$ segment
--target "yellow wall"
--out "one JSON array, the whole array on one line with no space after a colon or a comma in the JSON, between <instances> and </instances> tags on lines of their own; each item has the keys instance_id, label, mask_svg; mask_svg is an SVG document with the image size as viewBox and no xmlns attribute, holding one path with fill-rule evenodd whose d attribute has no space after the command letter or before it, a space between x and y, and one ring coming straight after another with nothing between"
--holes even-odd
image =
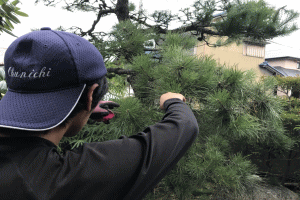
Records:
<instances>
[{"instance_id":1,"label":"yellow wall","mask_svg":"<svg viewBox=\"0 0 300 200\"><path fill-rule=\"evenodd\" d=\"M201 42L197 46L196 50L196 54L199 56L203 56L204 55L208 56L212 56L215 60L221 64L224 64L229 67L236 67L241 70L244 71L248 70L253 69L256 74L258 78L264 75L270 75L270 73L260 67L259 68L259 64L263 63L265 58L264 55L265 51L264 47L258 46L257 45L257 50L258 50L263 53L263 57L257 57L244 55L245 53L245 44L242 44L238 45L234 43L228 46L216 47L210 47L205 44ZM253 47L255 51L255 46L251 45L251 49Z\"/></svg>"}]
</instances>

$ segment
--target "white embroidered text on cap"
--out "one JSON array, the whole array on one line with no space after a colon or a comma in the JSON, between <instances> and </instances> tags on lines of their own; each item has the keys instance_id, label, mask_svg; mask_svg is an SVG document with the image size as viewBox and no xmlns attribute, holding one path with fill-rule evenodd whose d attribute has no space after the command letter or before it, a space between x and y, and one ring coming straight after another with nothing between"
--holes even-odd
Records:
<instances>
[{"instance_id":1,"label":"white embroidered text on cap","mask_svg":"<svg viewBox=\"0 0 300 200\"><path fill-rule=\"evenodd\" d=\"M27 76L27 72L21 72L15 71L14 67L9 67L8 72L8 76L12 77L21 78L39 78L50 77L50 73L51 69L50 67L46 72L46 67L44 67L39 71L35 72L34 68L32 71L33 72L30 72Z\"/></svg>"}]
</instances>

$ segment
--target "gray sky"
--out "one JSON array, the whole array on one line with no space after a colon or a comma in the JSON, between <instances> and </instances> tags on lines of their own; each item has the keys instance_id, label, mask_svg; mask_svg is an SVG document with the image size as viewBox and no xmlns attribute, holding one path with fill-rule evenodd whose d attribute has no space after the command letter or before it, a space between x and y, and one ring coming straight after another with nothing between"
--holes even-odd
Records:
<instances>
[{"instance_id":1,"label":"gray sky","mask_svg":"<svg viewBox=\"0 0 300 200\"><path fill-rule=\"evenodd\" d=\"M61 25L65 27L78 26L83 28L84 31L90 28L92 23L95 18L94 14L90 13L71 13L61 9L59 7L48 7L41 5L43 4L34 5L34 0L20 0L24 3L19 5L22 11L28 14L30 17L19 17L21 24L15 25L13 33L19 36L26 34L33 28L50 27L54 29ZM288 36L276 38L270 44L266 46L266 57L289 56L300 57L300 42L299 38L300 34L300 30ZM192 4L195 0L143 0L143 8L150 12L157 10L171 10L174 12L182 8L187 7ZM286 5L288 9L294 9L300 12L299 2L295 0L266 0L269 4L278 8ZM108 31L117 21L115 17L107 18L99 23L96 30L101 31ZM0 48L7 48L15 38L3 32L0 36ZM139 5L140 0L131 0L134 4ZM300 17L297 21L300 28Z\"/></svg>"}]
</instances>

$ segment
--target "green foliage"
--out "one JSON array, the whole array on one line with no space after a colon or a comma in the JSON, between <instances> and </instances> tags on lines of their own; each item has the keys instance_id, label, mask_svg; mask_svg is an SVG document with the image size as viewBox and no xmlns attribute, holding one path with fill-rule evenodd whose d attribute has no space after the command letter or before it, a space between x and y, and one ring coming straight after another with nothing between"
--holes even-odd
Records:
<instances>
[{"instance_id":1,"label":"green foliage","mask_svg":"<svg viewBox=\"0 0 300 200\"><path fill-rule=\"evenodd\" d=\"M283 102L285 106L285 109L281 116L285 129L287 133L295 142L294 144L294 148L298 148L300 144L300 134L299 136L300 128L300 102L299 98L295 98L293 97L289 99L284 97Z\"/></svg>"},{"instance_id":2,"label":"green foliage","mask_svg":"<svg viewBox=\"0 0 300 200\"><path fill-rule=\"evenodd\" d=\"M118 58L123 57L128 60L132 59L133 56L136 56L141 54L144 53L144 48L145 42L149 40L154 38L155 36L153 35L151 30L142 30L138 24L131 23L130 21L123 21L113 27L111 34L110 32L110 37L109 41L105 47L103 48L109 48L102 51L106 52L107 51L112 53L109 55L116 55L117 57Z\"/></svg>"},{"instance_id":3,"label":"green foliage","mask_svg":"<svg viewBox=\"0 0 300 200\"><path fill-rule=\"evenodd\" d=\"M148 126L157 122L161 119L163 115L161 111L158 111L158 108L146 107L136 98L132 97L126 97L128 98L116 99L109 99L121 105L123 105L118 108L114 108L114 112L116 115L110 122L107 126L102 123L96 122L90 119L83 129L76 136L69 138L63 138L60 145L62 148L66 148L70 149L75 148L80 146L84 143L91 142L111 140L116 139L123 135L129 136L137 133L144 130ZM144 115L146 117L140 117Z\"/></svg>"},{"instance_id":4,"label":"green foliage","mask_svg":"<svg viewBox=\"0 0 300 200\"><path fill-rule=\"evenodd\" d=\"M6 80L5 79L5 72L3 68L0 68L0 81Z\"/></svg>"},{"instance_id":5,"label":"green foliage","mask_svg":"<svg viewBox=\"0 0 300 200\"><path fill-rule=\"evenodd\" d=\"M165 11L155 11L151 16L157 24L165 28L169 28L168 27L171 21L173 21L175 17L175 15L172 15L170 11L169 11L163 10Z\"/></svg>"},{"instance_id":6,"label":"green foliage","mask_svg":"<svg viewBox=\"0 0 300 200\"><path fill-rule=\"evenodd\" d=\"M295 140L285 129L289 123L297 129L296 115L285 115L283 100L273 95L274 88L280 81L270 77L256 83L254 72L242 72L231 66L221 66L210 57L196 57L193 53L193 49L197 42L196 36L207 37L214 34L223 36L227 39L219 45L251 38L260 41L287 34L295 30L296 26L290 24L299 14L283 9L276 10L262 1L216 1L200 0L195 2L192 8L182 9L183 16L178 19L187 26L172 30L168 30L168 24L178 16L166 11L157 11L152 16L156 25L152 26L147 23L147 17L142 19L143 14L138 12L139 20L122 21L114 26L112 31L104 36L93 34L90 40L99 50L103 56L108 68L118 68L135 72L134 75L119 75L115 73L109 73L110 93L117 99L109 99L120 103L120 107L114 109L115 116L108 125L94 122L91 119L78 135L72 138L63 138L61 145L62 149L78 147L86 142L102 141L116 139L123 135L132 135L144 130L148 126L158 122L164 114L157 109L160 95L169 91L183 94L187 99L187 103L193 111L198 121L200 129L199 136L187 153L146 199L182 199L227 197L232 200L248 192L257 182L253 175L261 171L252 161L255 154L267 159L276 157L291 150L295 145ZM70 4L70 9L93 9L91 3L74 1L79 4ZM213 16L216 10L226 11L226 17L216 22ZM126 97L125 91L129 84L133 88L135 97ZM145 48L154 42L157 45L153 49ZM131 13L131 19L135 19L136 15ZM190 24L195 25L198 29L193 29ZM296 88L287 84L286 88ZM135 12L131 5L130 12Z\"/></svg>"},{"instance_id":7,"label":"green foliage","mask_svg":"<svg viewBox=\"0 0 300 200\"><path fill-rule=\"evenodd\" d=\"M297 98L299 98L300 92L300 78L298 77L289 77L291 76L285 77L277 76L276 79L278 83L277 82L278 89L279 89L285 93L287 95L289 94L289 90L291 92L291 96L293 96Z\"/></svg>"},{"instance_id":8,"label":"green foliage","mask_svg":"<svg viewBox=\"0 0 300 200\"><path fill-rule=\"evenodd\" d=\"M294 159L298 159L300 141L300 137L299 132L300 128L300 102L299 98L292 97L295 96L299 97L299 77L279 77L274 78L276 79L276 88L280 89L281 91L284 90L287 96L283 96L280 100L283 107L283 111L279 113L281 117L285 135L276 135L277 139L267 144L270 148L268 159L275 159L279 157L281 160L285 160L285 171L280 170L280 172L275 171L272 173L281 173L282 175L281 181L282 183L289 179L289 181L294 181L298 182L300 180L298 175L294 173L290 173L291 164ZM277 146L282 146L287 145L287 151L283 151ZM271 177L271 181L275 181L278 185L278 177ZM268 167L268 171L271 172L272 170L272 166L269 161ZM292 95L288 97L288 91L292 91ZM277 141L276 144L274 141Z\"/></svg>"},{"instance_id":9,"label":"green foliage","mask_svg":"<svg viewBox=\"0 0 300 200\"><path fill-rule=\"evenodd\" d=\"M123 98L127 95L129 95L126 89L129 85L126 81L126 77L118 76L114 77L113 76L110 80L109 78L109 89L108 94L110 94L117 98Z\"/></svg>"},{"instance_id":10,"label":"green foliage","mask_svg":"<svg viewBox=\"0 0 300 200\"><path fill-rule=\"evenodd\" d=\"M289 24L290 20L297 18L299 14L292 10L286 10L285 8L281 8L277 10L269 5L263 0L253 1L245 1L235 0L230 2L227 6L227 13L225 19L216 23L215 26L218 31L221 35L225 35L231 38L250 38L256 40L260 40L271 39L280 35L285 35L289 34L297 29L296 24Z\"/></svg>"},{"instance_id":11,"label":"green foliage","mask_svg":"<svg viewBox=\"0 0 300 200\"><path fill-rule=\"evenodd\" d=\"M164 43L160 46L165 47L178 47L183 48L187 50L194 48L197 41L195 37L189 34L180 34L176 33L170 34L172 33L169 33L164 36Z\"/></svg>"},{"instance_id":12,"label":"green foliage","mask_svg":"<svg viewBox=\"0 0 300 200\"><path fill-rule=\"evenodd\" d=\"M20 23L19 19L16 16L16 15L24 17L25 17L29 16L25 13L20 11L20 8L16 7L19 2L19 0L15 0L12 2L8 0L0 0L0 33L3 32L5 32L11 35L16 37L12 32L12 31L14 28L13 23L16 24Z\"/></svg>"},{"instance_id":13,"label":"green foliage","mask_svg":"<svg viewBox=\"0 0 300 200\"><path fill-rule=\"evenodd\" d=\"M283 98L282 103L284 106L284 111L281 115L286 130L292 137L298 141L300 139L299 135L300 119L300 103L299 96L297 97L299 98L291 97L285 97ZM282 77L278 76L276 77L277 83L277 87L281 89L281 90L285 90L287 94L289 92L287 91L292 91L292 96L296 93L297 94L299 94L300 88L300 78L298 77Z\"/></svg>"},{"instance_id":14,"label":"green foliage","mask_svg":"<svg viewBox=\"0 0 300 200\"><path fill-rule=\"evenodd\" d=\"M129 95L128 89L130 86L126 80L126 75L122 76L111 76L108 80L109 85L109 89L107 95L103 98L111 98L113 95L113 98L123 98ZM117 62L111 62L107 61L106 63L106 67L107 69L112 68L118 68L125 69L126 66L125 65L122 59L121 59Z\"/></svg>"},{"instance_id":15,"label":"green foliage","mask_svg":"<svg viewBox=\"0 0 300 200\"><path fill-rule=\"evenodd\" d=\"M62 8L72 11L95 12L97 17L88 33L78 27L74 27L81 35L90 36L93 41L98 40L103 42L103 33L95 32L95 26L99 23L100 19L110 15L116 15L120 22L130 19L133 24L136 23L142 25L138 27L144 30L153 29L157 32L165 34L169 32L175 33L184 32L198 36L199 41L206 41L211 36L222 36L224 41L218 41L217 44L210 44L217 46L226 45L235 42L240 42L246 39L258 42L264 42L275 37L288 35L298 29L294 20L300 15L293 10L289 10L284 7L277 9L269 5L263 0L224 0L220 1L212 0L196 0L192 6L183 8L174 14L167 10L161 10L155 11L149 15L146 10L140 9L136 9L136 6L126 0L109 1L103 0L99 1L95 0L83 1L85 0L65 0ZM36 0L35 2L42 2L48 6L53 6L61 2L61 0ZM170 30L170 23L177 22L178 26Z\"/></svg>"},{"instance_id":16,"label":"green foliage","mask_svg":"<svg viewBox=\"0 0 300 200\"><path fill-rule=\"evenodd\" d=\"M89 40L100 50L105 62L123 59L127 60L131 60L133 57L144 53L145 46L151 39L155 39L157 37L151 29L146 30L140 29L140 25L132 23L129 21L123 21L113 26L111 32L102 37L95 37Z\"/></svg>"},{"instance_id":17,"label":"green foliage","mask_svg":"<svg viewBox=\"0 0 300 200\"><path fill-rule=\"evenodd\" d=\"M103 141L116 139L123 135L129 136L144 130L148 126L161 120L163 112L158 109L159 96L167 91L181 93L187 98L187 103L193 111L198 121L200 129L199 136L188 152L147 198L152 199L191 199L199 197L203 199L225 197L235 200L258 182L252 176L260 171L251 160L254 155L259 155L264 158L274 158L297 147L300 123L298 119L300 102L292 98L285 101L272 95L276 85L286 90L299 91L299 80L295 78L285 79L278 77L265 79L260 82L256 82L252 71L242 72L231 66L221 66L210 57L197 57L192 53L197 40L204 40L213 35L223 36L223 41L218 42L217 46L247 39L262 41L291 33L298 27L291 22L298 17L298 13L284 8L276 9L266 4L263 0L255 1L247 1L235 0L229 1L197 0L192 7L180 10L183 16L175 15L167 11L156 11L150 17L142 12L136 13L134 4L129 4L129 17L133 21L123 21L113 26L111 33L98 33L92 28L89 33L79 30L81 35L89 35L92 43L99 49L106 63L107 68L118 68L135 71L135 75L128 75L108 74L110 87L109 93L116 99L110 99L120 104L120 108L114 108L115 116L108 125L89 120L87 125L75 136L71 138L63 138L60 144L61 150L76 148L87 142ZM88 1L74 0L66 0L66 9L70 11L78 10L88 12L96 12L98 18L93 26L97 24L97 20L112 13L117 15L120 11L116 12L115 5L95 0ZM0 0L0 31L10 32L13 27L11 23L20 23L14 15L26 16L16 6L18 0L10 4L7 0ZM177 19L186 26L168 30L170 22ZM213 16L216 11L224 11L227 15L218 21ZM134 90L136 97L126 97L129 83ZM35 0L44 2L49 5L55 5L56 0ZM145 49L152 41L157 45L152 49ZM155 22L153 26L148 23L148 18ZM126 1L118 0L122 3L127 6Z\"/></svg>"},{"instance_id":18,"label":"green foliage","mask_svg":"<svg viewBox=\"0 0 300 200\"><path fill-rule=\"evenodd\" d=\"M141 131L146 127L160 120L163 113L158 110L158 100L161 94L169 91L181 93L187 97L187 103L192 109L198 121L200 129L199 137L196 142L184 157L154 191L157 191L146 198L153 199L166 198L191 199L195 196L237 196L247 192L248 188L257 184L256 179L251 178L259 170L251 161L252 154L259 154L265 157L269 155L276 156L291 149L295 142L285 133L281 117L283 111L282 100L273 95L273 90L278 81L274 79L266 79L260 82L256 82L253 72L242 72L236 69L218 65L216 61L208 57L195 57L189 49L195 40L189 40L190 36L177 34L167 34L164 39L164 43L159 46L157 51L148 54L138 53L133 54L129 63L123 57L108 64L109 68L119 67L125 69L134 70L136 74L132 83L135 91L135 97L115 99L121 106L115 109L116 116L108 126L97 123L86 125L79 135L72 138L64 139L64 144L70 144L74 147L80 145L84 142L113 140L123 135L131 135ZM110 81L120 83L124 80L122 76L115 75ZM120 43L127 47L126 40ZM159 51L159 57L155 56ZM139 45L143 44L141 39Z\"/></svg>"},{"instance_id":19,"label":"green foliage","mask_svg":"<svg viewBox=\"0 0 300 200\"><path fill-rule=\"evenodd\" d=\"M298 77L292 77L290 76L286 77L276 76L276 80L278 81L278 86L279 86L284 89L287 90L291 90L293 88L296 90L300 90L300 78Z\"/></svg>"}]
</instances>

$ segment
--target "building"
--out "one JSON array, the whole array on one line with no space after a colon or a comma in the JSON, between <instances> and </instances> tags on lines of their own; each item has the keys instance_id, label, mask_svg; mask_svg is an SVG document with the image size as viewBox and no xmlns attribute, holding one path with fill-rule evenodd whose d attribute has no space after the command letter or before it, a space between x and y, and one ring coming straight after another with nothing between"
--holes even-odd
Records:
<instances>
[{"instance_id":1,"label":"building","mask_svg":"<svg viewBox=\"0 0 300 200\"><path fill-rule=\"evenodd\" d=\"M210 56L214 59L219 63L223 65L223 64L229 67L235 67L242 71L253 70L256 74L258 79L263 76L274 76L278 75L283 76L290 76L295 77L300 76L300 58L287 56L283 57L279 57L269 58L265 59L265 46L269 43L263 42L257 42L245 39L240 45L234 43L226 46L216 47L212 47L208 46L206 42L199 42L198 46L194 50L195 54L199 56ZM221 20L226 16L226 12L222 12L215 15L213 21L217 22ZM213 44L217 44L219 37L211 37L207 43Z\"/></svg>"},{"instance_id":2,"label":"building","mask_svg":"<svg viewBox=\"0 0 300 200\"><path fill-rule=\"evenodd\" d=\"M265 50L266 42L256 42L248 40L244 40L241 44L232 43L232 44L225 46L215 47L211 47L206 44L206 42L199 42L197 46L194 51L197 56L210 56L222 65L225 65L229 67L235 67L242 71L252 70L256 73L258 80L261 76L272 75L269 71L262 68L258 66L265 61ZM223 12L215 15L213 21L217 21L221 20L225 17L227 13ZM216 44L220 37L211 37L208 42L212 44Z\"/></svg>"},{"instance_id":3,"label":"building","mask_svg":"<svg viewBox=\"0 0 300 200\"><path fill-rule=\"evenodd\" d=\"M214 59L219 63L223 65L223 64L229 67L235 67L242 71L253 70L258 77L272 75L269 71L262 68L258 66L265 61L265 47L266 43L258 43L247 41L245 40L243 43L238 45L234 43L228 46L214 47L209 47L205 42L200 42L198 46L195 50L196 55L201 56L210 56Z\"/></svg>"},{"instance_id":4,"label":"building","mask_svg":"<svg viewBox=\"0 0 300 200\"><path fill-rule=\"evenodd\" d=\"M270 72L273 76L279 75L285 77L300 77L300 58L288 56L283 56L285 57L278 57L268 58L264 60L266 61L262 63L261 62L260 67ZM291 96L292 92L283 90L279 87L277 90L277 95L282 96ZM298 94L296 94L296 96L298 96ZM294 92L293 95L295 95L295 94Z\"/></svg>"},{"instance_id":5,"label":"building","mask_svg":"<svg viewBox=\"0 0 300 200\"><path fill-rule=\"evenodd\" d=\"M295 77L300 76L300 58L299 58L287 56L283 57L280 57L268 58L264 60L271 66L277 70L282 73L282 76L290 76Z\"/></svg>"}]
</instances>

